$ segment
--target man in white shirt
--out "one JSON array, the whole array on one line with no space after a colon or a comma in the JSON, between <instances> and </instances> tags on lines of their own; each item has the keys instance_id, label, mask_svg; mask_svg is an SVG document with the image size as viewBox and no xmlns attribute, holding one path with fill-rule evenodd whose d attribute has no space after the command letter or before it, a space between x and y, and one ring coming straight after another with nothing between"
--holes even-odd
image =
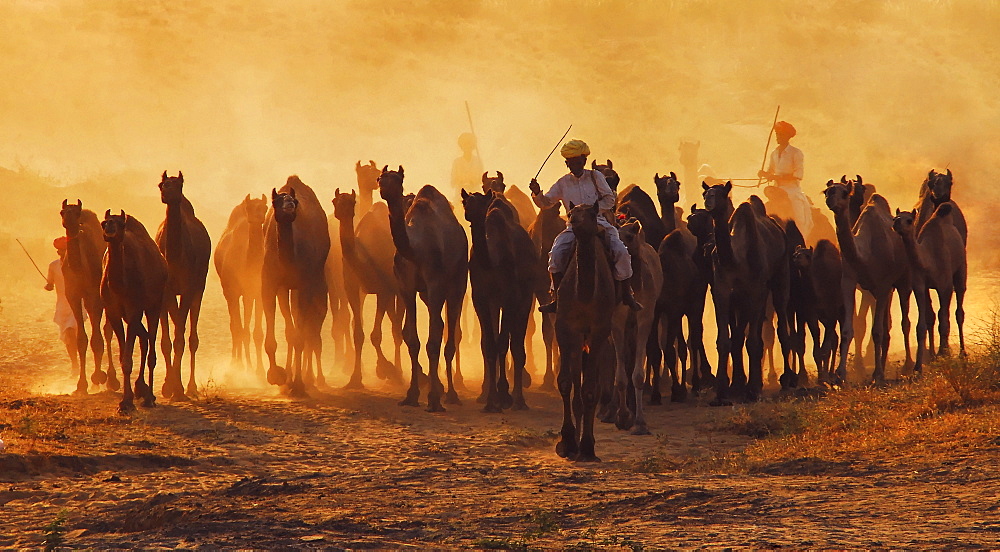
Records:
<instances>
[{"instance_id":1,"label":"man in white shirt","mask_svg":"<svg viewBox=\"0 0 1000 552\"><path fill-rule=\"evenodd\" d=\"M804 156L801 150L789 144L789 140L796 135L796 129L790 124L785 121L779 121L773 126L778 145L771 154L769 166L767 171L759 171L758 176L774 182L779 187L786 192L793 208L793 219L796 223L803 236L808 236L813 226L812 215L812 206L800 186L804 171Z\"/></svg>"},{"instance_id":2,"label":"man in white shirt","mask_svg":"<svg viewBox=\"0 0 1000 552\"><path fill-rule=\"evenodd\" d=\"M560 151L570 172L562 177L544 194L536 180L532 179L529 186L534 203L540 208L545 208L561 201L568 213L570 203L577 205L598 205L602 212L613 210L616 198L601 171L586 169L587 156L591 153L589 147L584 141L573 139L563 145ZM634 310L643 308L635 300L632 293L630 279L632 275L631 258L615 227L602 216L598 216L598 224L604 228L609 238L613 265L613 274L616 281L621 282L622 302ZM572 254L575 237L568 222L566 227L555 239L549 255L548 269L552 280L552 289L557 290ZM556 300L539 308L540 312L554 313L556 309Z\"/></svg>"},{"instance_id":3,"label":"man in white shirt","mask_svg":"<svg viewBox=\"0 0 1000 552\"><path fill-rule=\"evenodd\" d=\"M65 257L68 240L64 235L52 241L57 251L59 258L51 262L48 267L47 282L44 288L48 291L56 290L56 306L53 320L60 329L60 338L65 345L70 357L74 373L78 371L77 346L77 326L74 314L65 294L65 285L62 268Z\"/></svg>"}]
</instances>

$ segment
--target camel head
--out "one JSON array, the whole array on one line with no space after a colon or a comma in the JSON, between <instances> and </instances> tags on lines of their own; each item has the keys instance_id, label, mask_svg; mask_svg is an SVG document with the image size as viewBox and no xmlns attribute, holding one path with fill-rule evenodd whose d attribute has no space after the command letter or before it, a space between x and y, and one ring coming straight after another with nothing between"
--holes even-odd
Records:
<instances>
[{"instance_id":1,"label":"camel head","mask_svg":"<svg viewBox=\"0 0 1000 552\"><path fill-rule=\"evenodd\" d=\"M183 185L184 179L181 171L176 177L169 177L166 171L164 171L161 178L161 181L158 186L160 191L161 201L165 204L171 205L179 203L183 197Z\"/></svg>"},{"instance_id":2,"label":"camel head","mask_svg":"<svg viewBox=\"0 0 1000 552\"><path fill-rule=\"evenodd\" d=\"M113 215L109 208L105 214L105 219L101 224L103 231L103 237L106 242L116 244L121 243L124 239L127 219L125 213L122 209L118 215Z\"/></svg>"},{"instance_id":3,"label":"camel head","mask_svg":"<svg viewBox=\"0 0 1000 552\"><path fill-rule=\"evenodd\" d=\"M485 222L487 212L494 199L493 193L483 193L475 192L470 194L464 189L461 190L462 203L465 213L465 219L471 223Z\"/></svg>"},{"instance_id":4,"label":"camel head","mask_svg":"<svg viewBox=\"0 0 1000 552\"><path fill-rule=\"evenodd\" d=\"M808 269L811 265L814 249L811 247L805 247L801 245L797 245L795 250L792 255L793 266L801 270Z\"/></svg>"},{"instance_id":5,"label":"camel head","mask_svg":"<svg viewBox=\"0 0 1000 552\"><path fill-rule=\"evenodd\" d=\"M483 173L482 178L482 188L484 193L488 195L491 190L501 195L505 193L506 186L504 183L504 178L502 172L497 171L497 177L488 177L488 171Z\"/></svg>"},{"instance_id":6,"label":"camel head","mask_svg":"<svg viewBox=\"0 0 1000 552\"><path fill-rule=\"evenodd\" d=\"M67 231L67 235L70 237L77 235L80 229L80 218L82 214L82 203L78 198L75 205L68 204L68 201L64 199L61 207L60 214L63 228Z\"/></svg>"},{"instance_id":7,"label":"camel head","mask_svg":"<svg viewBox=\"0 0 1000 552\"><path fill-rule=\"evenodd\" d=\"M355 168L359 190L367 190L372 191L379 188L379 177L381 172L377 167L374 161L370 160L368 165L362 165L359 159Z\"/></svg>"},{"instance_id":8,"label":"camel head","mask_svg":"<svg viewBox=\"0 0 1000 552\"><path fill-rule=\"evenodd\" d=\"M289 188L289 192L278 192L272 187L271 207L273 209L275 221L283 223L290 223L295 220L299 203L295 196L294 188Z\"/></svg>"},{"instance_id":9,"label":"camel head","mask_svg":"<svg viewBox=\"0 0 1000 552\"><path fill-rule=\"evenodd\" d=\"M253 226L263 226L265 221L268 207L266 196L262 194L260 198L252 198L248 193L243 204L248 223Z\"/></svg>"},{"instance_id":10,"label":"camel head","mask_svg":"<svg viewBox=\"0 0 1000 552\"><path fill-rule=\"evenodd\" d=\"M697 237L700 243L706 243L712 239L714 231L714 222L708 209L699 209L694 203L691 208L691 212L687 218L688 229Z\"/></svg>"},{"instance_id":11,"label":"camel head","mask_svg":"<svg viewBox=\"0 0 1000 552\"><path fill-rule=\"evenodd\" d=\"M730 203L729 196L732 189L732 183L718 184L710 186L704 182L702 184L706 209L713 214L724 214Z\"/></svg>"},{"instance_id":12,"label":"camel head","mask_svg":"<svg viewBox=\"0 0 1000 552\"><path fill-rule=\"evenodd\" d=\"M840 212L846 213L850 206L854 190L854 184L849 182L836 183L830 179L826 184L824 192L826 203L829 209L835 213Z\"/></svg>"},{"instance_id":13,"label":"camel head","mask_svg":"<svg viewBox=\"0 0 1000 552\"><path fill-rule=\"evenodd\" d=\"M654 176L654 182L659 200L663 203L670 204L676 204L679 200L679 194L680 182L678 181L675 173L671 171L668 175L660 176L657 172Z\"/></svg>"},{"instance_id":14,"label":"camel head","mask_svg":"<svg viewBox=\"0 0 1000 552\"><path fill-rule=\"evenodd\" d=\"M383 167L377 180L381 198L387 202L391 199L400 198L403 194L404 168L400 165L397 171L389 171L387 165Z\"/></svg>"},{"instance_id":15,"label":"camel head","mask_svg":"<svg viewBox=\"0 0 1000 552\"><path fill-rule=\"evenodd\" d=\"M570 202L568 214L569 225L578 239L585 238L592 238L597 235L600 228L598 221L599 212L600 210L598 204L590 205L574 205Z\"/></svg>"},{"instance_id":16,"label":"camel head","mask_svg":"<svg viewBox=\"0 0 1000 552\"><path fill-rule=\"evenodd\" d=\"M902 236L911 235L911 236L915 234L916 211L902 211L897 208L896 210L896 214L893 218L893 230Z\"/></svg>"},{"instance_id":17,"label":"camel head","mask_svg":"<svg viewBox=\"0 0 1000 552\"><path fill-rule=\"evenodd\" d=\"M949 168L946 173L937 173L931 171L934 177L928 179L928 187L935 203L940 204L951 200L951 194L953 182L953 177Z\"/></svg>"},{"instance_id":18,"label":"camel head","mask_svg":"<svg viewBox=\"0 0 1000 552\"><path fill-rule=\"evenodd\" d=\"M609 158L604 165L597 164L596 161L592 161L591 169L602 173L605 177L609 186L613 192L617 192L617 188L620 182L620 177L617 172L613 168L613 163Z\"/></svg>"},{"instance_id":19,"label":"camel head","mask_svg":"<svg viewBox=\"0 0 1000 552\"><path fill-rule=\"evenodd\" d=\"M356 214L357 194L353 189L350 193L341 193L339 187L335 191L335 196L332 201L334 208L334 215L338 220L348 222L353 220Z\"/></svg>"},{"instance_id":20,"label":"camel head","mask_svg":"<svg viewBox=\"0 0 1000 552\"><path fill-rule=\"evenodd\" d=\"M633 218L628 218L619 228L619 234L620 238L625 245L631 255L638 255L641 243L645 242L645 238L640 221Z\"/></svg>"}]
</instances>

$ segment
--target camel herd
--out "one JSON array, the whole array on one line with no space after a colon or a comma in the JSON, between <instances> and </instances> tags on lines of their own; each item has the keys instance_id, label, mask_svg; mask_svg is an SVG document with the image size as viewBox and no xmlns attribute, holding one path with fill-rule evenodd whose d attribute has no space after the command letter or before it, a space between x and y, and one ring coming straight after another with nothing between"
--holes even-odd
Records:
<instances>
[{"instance_id":1,"label":"camel herd","mask_svg":"<svg viewBox=\"0 0 1000 552\"><path fill-rule=\"evenodd\" d=\"M374 162L356 164L357 189L333 194L329 216L318 194L295 175L268 196L248 196L233 209L213 256L229 311L233 359L295 397L327 384L322 369L323 324L330 313L330 343L352 372L347 389L363 389L364 298L375 294L376 316L370 334L377 378L402 383L401 348L404 343L410 356L409 386L401 405L418 406L422 389L426 389L428 412L444 411L444 404L458 404L463 381L458 345L463 335L460 320L470 284L483 358L483 385L479 398L486 412L528 408L523 391L531 383L526 364L535 329L534 304L549 299L546 259L554 237L569 224L577 244L557 294L557 313L540 317L546 360L543 387L557 386L565 407L558 454L581 461L595 460L594 419L640 434L649 433L642 407L661 402L661 371L669 378L671 401L714 388L713 405L760 398L763 389L765 357L776 335L779 346L782 389L808 384L805 359L807 328L820 383L834 386L845 382L849 348L870 307L875 383L884 383L889 340L889 303L898 294L907 361L911 362L909 307L911 293L918 308L914 370L919 371L930 354L948 354L951 300L955 297L960 350L964 353L963 304L967 274L965 217L951 197L953 173L929 171L913 211L890 210L888 201L858 178L826 182L825 201L835 223L829 235L802 236L794 221L782 218L756 196L735 206L730 182L703 186L704 207L693 205L686 216L678 205L681 184L674 172L653 176L654 197L635 184L620 190L613 164L597 165L618 195L616 224L633 260L633 294L644 308L636 312L620 303L596 206L571 206L564 220L558 204L537 212L526 194L485 173L481 190L462 190L459 208L431 185L405 194L403 167L378 169ZM179 401L198 395L195 377L199 317L212 250L211 238L183 192L184 178L163 173L159 187L166 214L154 240L134 216L106 211L102 222L79 202L64 201L60 212L68 243L64 272L67 296L78 324L79 393L87 393L85 310L91 321L92 384L119 390L110 352L112 333L118 340L125 386L120 411L134 410L134 397L152 407L157 330L166 367L160 396ZM709 290L714 306L718 350L714 372L704 346L704 309ZM421 364L417 320L417 296L426 308L426 367ZM274 308L283 315L286 357L278 363ZM382 348L382 322L388 314L396 349L391 361ZM181 377L182 359L187 349L190 369L186 390ZM132 385L133 350L139 340L139 374ZM937 351L934 347L935 315L930 290L937 291ZM857 289L863 293L859 310L854 303Z\"/></svg>"}]
</instances>

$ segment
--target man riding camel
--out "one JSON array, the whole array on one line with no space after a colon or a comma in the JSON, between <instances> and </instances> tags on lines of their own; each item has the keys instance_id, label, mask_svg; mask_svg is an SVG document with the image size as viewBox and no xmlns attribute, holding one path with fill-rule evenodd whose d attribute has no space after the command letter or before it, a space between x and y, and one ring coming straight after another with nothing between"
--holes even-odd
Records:
<instances>
[{"instance_id":1,"label":"man riding camel","mask_svg":"<svg viewBox=\"0 0 1000 552\"><path fill-rule=\"evenodd\" d=\"M775 185L786 193L792 209L792 216L803 236L808 236L813 226L812 215L812 206L807 196L803 193L800 185L804 172L804 156L802 151L789 143L790 139L796 135L796 129L789 123L785 121L778 121L773 128L778 145L770 155L770 162L767 171L758 171L758 177L773 181Z\"/></svg>"},{"instance_id":2,"label":"man riding camel","mask_svg":"<svg viewBox=\"0 0 1000 552\"><path fill-rule=\"evenodd\" d=\"M615 207L616 198L601 171L586 169L587 159L591 148L582 140L572 139L564 144L560 151L570 172L558 179L544 195L536 179L531 180L529 186L534 203L541 209L562 201L567 213L571 205L598 205L602 213L611 211ZM603 216L598 216L598 223L606 232L611 251L614 279L619 282L623 303L634 310L643 308L633 297L630 279L632 275L631 259L626 247L619 237L618 229ZM549 256L548 268L552 281L552 290L557 290L572 255L575 236L568 222L566 228L555 238ZM556 299L539 307L539 311L546 313L556 313Z\"/></svg>"}]
</instances>

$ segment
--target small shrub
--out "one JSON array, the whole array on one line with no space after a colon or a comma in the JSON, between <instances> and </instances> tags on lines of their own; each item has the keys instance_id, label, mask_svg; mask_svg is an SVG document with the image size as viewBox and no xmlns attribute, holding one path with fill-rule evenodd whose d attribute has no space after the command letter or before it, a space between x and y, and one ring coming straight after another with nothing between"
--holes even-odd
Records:
<instances>
[{"instance_id":1,"label":"small shrub","mask_svg":"<svg viewBox=\"0 0 1000 552\"><path fill-rule=\"evenodd\" d=\"M52 551L57 549L65 543L65 530L64 526L66 518L66 510L61 510L51 522L43 528L45 532L44 536L43 547L46 552Z\"/></svg>"}]
</instances>

